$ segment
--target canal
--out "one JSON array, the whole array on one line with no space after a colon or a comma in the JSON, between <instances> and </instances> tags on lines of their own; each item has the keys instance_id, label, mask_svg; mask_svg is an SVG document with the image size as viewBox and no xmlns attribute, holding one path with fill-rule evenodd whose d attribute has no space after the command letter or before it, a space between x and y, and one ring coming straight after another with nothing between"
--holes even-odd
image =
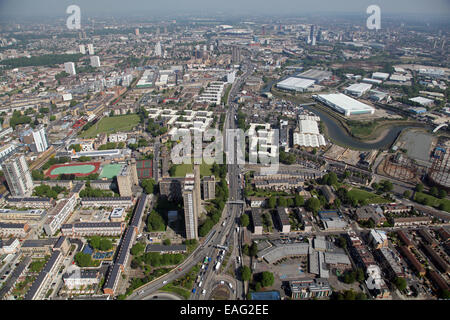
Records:
<instances>
[{"instance_id":1,"label":"canal","mask_svg":"<svg viewBox=\"0 0 450 320\"><path fill-rule=\"evenodd\" d=\"M315 114L320 117L327 129L329 139L336 144L358 150L387 149L394 143L400 133L404 130L410 128L425 128L429 130L433 128L429 126L421 123L396 126L390 127L388 132L381 140L374 142L365 142L350 136L344 128L339 124L337 120L332 117L326 112L312 106L303 106L304 109L314 113ZM280 80L275 79L266 85L261 92L270 92L271 87Z\"/></svg>"}]
</instances>

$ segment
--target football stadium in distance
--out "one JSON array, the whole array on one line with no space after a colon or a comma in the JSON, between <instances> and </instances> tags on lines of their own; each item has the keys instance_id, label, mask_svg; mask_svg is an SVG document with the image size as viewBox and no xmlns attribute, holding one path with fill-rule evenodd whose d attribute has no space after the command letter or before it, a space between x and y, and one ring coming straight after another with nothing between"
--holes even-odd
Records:
<instances>
[{"instance_id":1,"label":"football stadium in distance","mask_svg":"<svg viewBox=\"0 0 450 320\"><path fill-rule=\"evenodd\" d=\"M47 171L45 175L51 178L57 178L61 174L73 174L78 177L83 176L87 176L94 173L98 172L101 162L86 162L84 163L78 163L60 164L56 164L50 167Z\"/></svg>"},{"instance_id":2,"label":"football stadium in distance","mask_svg":"<svg viewBox=\"0 0 450 320\"><path fill-rule=\"evenodd\" d=\"M332 94L324 94L314 95L312 97L338 112L343 114L346 116L366 114L374 114L375 110L374 108L370 106L341 93L336 93Z\"/></svg>"}]
</instances>

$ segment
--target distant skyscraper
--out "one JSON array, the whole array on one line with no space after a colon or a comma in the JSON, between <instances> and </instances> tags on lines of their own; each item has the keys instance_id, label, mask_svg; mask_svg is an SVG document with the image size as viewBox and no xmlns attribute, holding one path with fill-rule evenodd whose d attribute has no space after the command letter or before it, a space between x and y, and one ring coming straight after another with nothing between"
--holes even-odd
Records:
<instances>
[{"instance_id":1,"label":"distant skyscraper","mask_svg":"<svg viewBox=\"0 0 450 320\"><path fill-rule=\"evenodd\" d=\"M313 24L310 28L310 33L309 37L311 40L311 42L314 36L314 26Z\"/></svg>"},{"instance_id":2,"label":"distant skyscraper","mask_svg":"<svg viewBox=\"0 0 450 320\"><path fill-rule=\"evenodd\" d=\"M23 138L24 143L30 145L30 149L34 152L39 152L37 153L43 152L48 149L48 142L45 129L44 127L41 127L37 129L32 131L27 135L26 134Z\"/></svg>"},{"instance_id":3,"label":"distant skyscraper","mask_svg":"<svg viewBox=\"0 0 450 320\"><path fill-rule=\"evenodd\" d=\"M94 48L93 44L89 44L87 45L88 49L89 55L94 55L95 51L94 53Z\"/></svg>"},{"instance_id":4,"label":"distant skyscraper","mask_svg":"<svg viewBox=\"0 0 450 320\"><path fill-rule=\"evenodd\" d=\"M100 67L100 58L97 56L91 56L90 59L90 63L92 67Z\"/></svg>"},{"instance_id":5,"label":"distant skyscraper","mask_svg":"<svg viewBox=\"0 0 450 320\"><path fill-rule=\"evenodd\" d=\"M262 26L262 34L264 37L265 33L265 26Z\"/></svg>"},{"instance_id":6,"label":"distant skyscraper","mask_svg":"<svg viewBox=\"0 0 450 320\"><path fill-rule=\"evenodd\" d=\"M66 62L65 64L64 62L65 72L66 72L70 74L71 75L76 75L75 64L72 62Z\"/></svg>"},{"instance_id":7,"label":"distant skyscraper","mask_svg":"<svg viewBox=\"0 0 450 320\"><path fill-rule=\"evenodd\" d=\"M4 172L7 183L12 196L16 196L18 197L30 195L33 189L33 183L29 168L23 155L14 155L2 162L2 168Z\"/></svg>"},{"instance_id":8,"label":"distant skyscraper","mask_svg":"<svg viewBox=\"0 0 450 320\"><path fill-rule=\"evenodd\" d=\"M318 29L316 39L317 41L321 41L322 39L322 30Z\"/></svg>"},{"instance_id":9,"label":"distant skyscraper","mask_svg":"<svg viewBox=\"0 0 450 320\"><path fill-rule=\"evenodd\" d=\"M162 55L162 51L161 42L160 44L159 40L155 46L155 55L159 57L163 56Z\"/></svg>"},{"instance_id":10,"label":"distant skyscraper","mask_svg":"<svg viewBox=\"0 0 450 320\"><path fill-rule=\"evenodd\" d=\"M312 41L312 46L315 46L316 44L316 38L317 37L313 36Z\"/></svg>"},{"instance_id":11,"label":"distant skyscraper","mask_svg":"<svg viewBox=\"0 0 450 320\"><path fill-rule=\"evenodd\" d=\"M85 46L83 45L79 45L79 49L81 54L85 54L86 53Z\"/></svg>"},{"instance_id":12,"label":"distant skyscraper","mask_svg":"<svg viewBox=\"0 0 450 320\"><path fill-rule=\"evenodd\" d=\"M240 48L236 46L233 46L232 49L232 62L235 63L240 63L241 61L241 55Z\"/></svg>"},{"instance_id":13,"label":"distant skyscraper","mask_svg":"<svg viewBox=\"0 0 450 320\"><path fill-rule=\"evenodd\" d=\"M138 36L140 35L140 31L139 28L136 28L135 31L135 35Z\"/></svg>"}]
</instances>

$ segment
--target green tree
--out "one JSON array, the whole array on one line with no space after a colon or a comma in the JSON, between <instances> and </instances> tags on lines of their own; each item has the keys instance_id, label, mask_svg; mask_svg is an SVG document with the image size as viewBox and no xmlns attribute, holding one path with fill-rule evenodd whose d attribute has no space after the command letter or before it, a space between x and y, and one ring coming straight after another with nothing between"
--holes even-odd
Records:
<instances>
[{"instance_id":1,"label":"green tree","mask_svg":"<svg viewBox=\"0 0 450 320\"><path fill-rule=\"evenodd\" d=\"M138 241L131 249L131 254L135 256L141 255L144 251L145 249L145 245L143 243L139 242Z\"/></svg>"},{"instance_id":2,"label":"green tree","mask_svg":"<svg viewBox=\"0 0 450 320\"><path fill-rule=\"evenodd\" d=\"M249 252L250 256L255 257L256 257L258 250L257 244L254 242L252 242L251 247L250 245Z\"/></svg>"},{"instance_id":3,"label":"green tree","mask_svg":"<svg viewBox=\"0 0 450 320\"><path fill-rule=\"evenodd\" d=\"M268 207L272 209L274 209L276 205L277 199L276 197L272 196L271 196L268 201Z\"/></svg>"},{"instance_id":4,"label":"green tree","mask_svg":"<svg viewBox=\"0 0 450 320\"><path fill-rule=\"evenodd\" d=\"M90 254L86 254L82 252L80 252L75 255L75 259L74 259L76 263L79 267L93 267L98 265L98 262L94 261L91 256Z\"/></svg>"},{"instance_id":5,"label":"green tree","mask_svg":"<svg viewBox=\"0 0 450 320\"><path fill-rule=\"evenodd\" d=\"M417 192L423 192L424 188L424 185L422 183L418 183L416 186L416 188L415 188Z\"/></svg>"},{"instance_id":6,"label":"green tree","mask_svg":"<svg viewBox=\"0 0 450 320\"><path fill-rule=\"evenodd\" d=\"M168 246L171 245L171 240L169 239L165 239L163 242L163 244Z\"/></svg>"},{"instance_id":7,"label":"green tree","mask_svg":"<svg viewBox=\"0 0 450 320\"><path fill-rule=\"evenodd\" d=\"M278 197L278 207L287 207L287 202L286 198L282 197Z\"/></svg>"},{"instance_id":8,"label":"green tree","mask_svg":"<svg viewBox=\"0 0 450 320\"><path fill-rule=\"evenodd\" d=\"M347 242L344 236L340 236L338 240L339 241L339 245L340 247L345 249L347 246Z\"/></svg>"},{"instance_id":9,"label":"green tree","mask_svg":"<svg viewBox=\"0 0 450 320\"><path fill-rule=\"evenodd\" d=\"M411 191L409 190L405 190L403 194L404 197L408 199L411 197Z\"/></svg>"},{"instance_id":10,"label":"green tree","mask_svg":"<svg viewBox=\"0 0 450 320\"><path fill-rule=\"evenodd\" d=\"M243 254L248 255L246 256L250 256L249 246L248 244L244 244L243 248L242 249Z\"/></svg>"},{"instance_id":11,"label":"green tree","mask_svg":"<svg viewBox=\"0 0 450 320\"><path fill-rule=\"evenodd\" d=\"M394 281L394 283L398 289L398 290L402 291L406 289L407 284L405 279L401 277L396 277Z\"/></svg>"},{"instance_id":12,"label":"green tree","mask_svg":"<svg viewBox=\"0 0 450 320\"><path fill-rule=\"evenodd\" d=\"M102 251L108 251L112 249L113 245L111 240L109 239L104 239L104 238L100 240L99 246L99 250Z\"/></svg>"},{"instance_id":13,"label":"green tree","mask_svg":"<svg viewBox=\"0 0 450 320\"><path fill-rule=\"evenodd\" d=\"M447 191L443 189L440 189L439 192L438 197L441 199L445 199L447 196Z\"/></svg>"},{"instance_id":14,"label":"green tree","mask_svg":"<svg viewBox=\"0 0 450 320\"><path fill-rule=\"evenodd\" d=\"M355 300L356 298L356 293L352 290L348 290L347 292L346 290L344 297L345 295L345 300Z\"/></svg>"},{"instance_id":15,"label":"green tree","mask_svg":"<svg viewBox=\"0 0 450 320\"><path fill-rule=\"evenodd\" d=\"M241 270L242 280L245 281L249 281L251 278L251 269L247 266L242 266L240 272Z\"/></svg>"},{"instance_id":16,"label":"green tree","mask_svg":"<svg viewBox=\"0 0 450 320\"><path fill-rule=\"evenodd\" d=\"M356 280L359 282L363 282L365 279L364 272L361 268L357 268L356 273Z\"/></svg>"},{"instance_id":17,"label":"green tree","mask_svg":"<svg viewBox=\"0 0 450 320\"><path fill-rule=\"evenodd\" d=\"M338 179L336 173L334 172L330 172L328 175L328 180L327 184L330 185L334 185L338 183Z\"/></svg>"},{"instance_id":18,"label":"green tree","mask_svg":"<svg viewBox=\"0 0 450 320\"><path fill-rule=\"evenodd\" d=\"M296 193L294 200L296 208L297 207L303 206L304 204L304 199L301 195L297 194Z\"/></svg>"},{"instance_id":19,"label":"green tree","mask_svg":"<svg viewBox=\"0 0 450 320\"><path fill-rule=\"evenodd\" d=\"M430 188L430 194L435 197L438 197L439 195L439 191L437 187L433 186L434 187Z\"/></svg>"},{"instance_id":20,"label":"green tree","mask_svg":"<svg viewBox=\"0 0 450 320\"><path fill-rule=\"evenodd\" d=\"M365 294L362 292L358 292L356 295L356 300L367 300L367 298L366 294Z\"/></svg>"},{"instance_id":21,"label":"green tree","mask_svg":"<svg viewBox=\"0 0 450 320\"><path fill-rule=\"evenodd\" d=\"M147 219L147 225L148 231L165 231L165 223L163 219L159 213L154 210L152 210Z\"/></svg>"},{"instance_id":22,"label":"green tree","mask_svg":"<svg viewBox=\"0 0 450 320\"><path fill-rule=\"evenodd\" d=\"M246 227L249 225L249 216L246 214L242 214L240 218L240 222L241 226L245 228Z\"/></svg>"},{"instance_id":23,"label":"green tree","mask_svg":"<svg viewBox=\"0 0 450 320\"><path fill-rule=\"evenodd\" d=\"M263 287L269 287L273 285L274 281L274 277L273 273L268 271L264 271L263 273L262 271L262 278L261 283Z\"/></svg>"},{"instance_id":24,"label":"green tree","mask_svg":"<svg viewBox=\"0 0 450 320\"><path fill-rule=\"evenodd\" d=\"M312 212L317 213L320 208L320 203L319 199L312 197L307 200L306 205L307 210L311 211Z\"/></svg>"},{"instance_id":25,"label":"green tree","mask_svg":"<svg viewBox=\"0 0 450 320\"><path fill-rule=\"evenodd\" d=\"M156 183L154 179L144 179L141 181L141 185L144 189L147 194L153 194L154 192L154 187Z\"/></svg>"}]
</instances>

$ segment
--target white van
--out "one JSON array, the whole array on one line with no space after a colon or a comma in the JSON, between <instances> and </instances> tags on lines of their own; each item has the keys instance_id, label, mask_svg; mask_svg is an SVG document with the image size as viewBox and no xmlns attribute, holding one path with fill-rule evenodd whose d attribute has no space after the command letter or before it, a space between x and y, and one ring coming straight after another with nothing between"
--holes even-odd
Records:
<instances>
[{"instance_id":1,"label":"white van","mask_svg":"<svg viewBox=\"0 0 450 320\"><path fill-rule=\"evenodd\" d=\"M203 282L201 280L198 286L199 287L201 287Z\"/></svg>"}]
</instances>

